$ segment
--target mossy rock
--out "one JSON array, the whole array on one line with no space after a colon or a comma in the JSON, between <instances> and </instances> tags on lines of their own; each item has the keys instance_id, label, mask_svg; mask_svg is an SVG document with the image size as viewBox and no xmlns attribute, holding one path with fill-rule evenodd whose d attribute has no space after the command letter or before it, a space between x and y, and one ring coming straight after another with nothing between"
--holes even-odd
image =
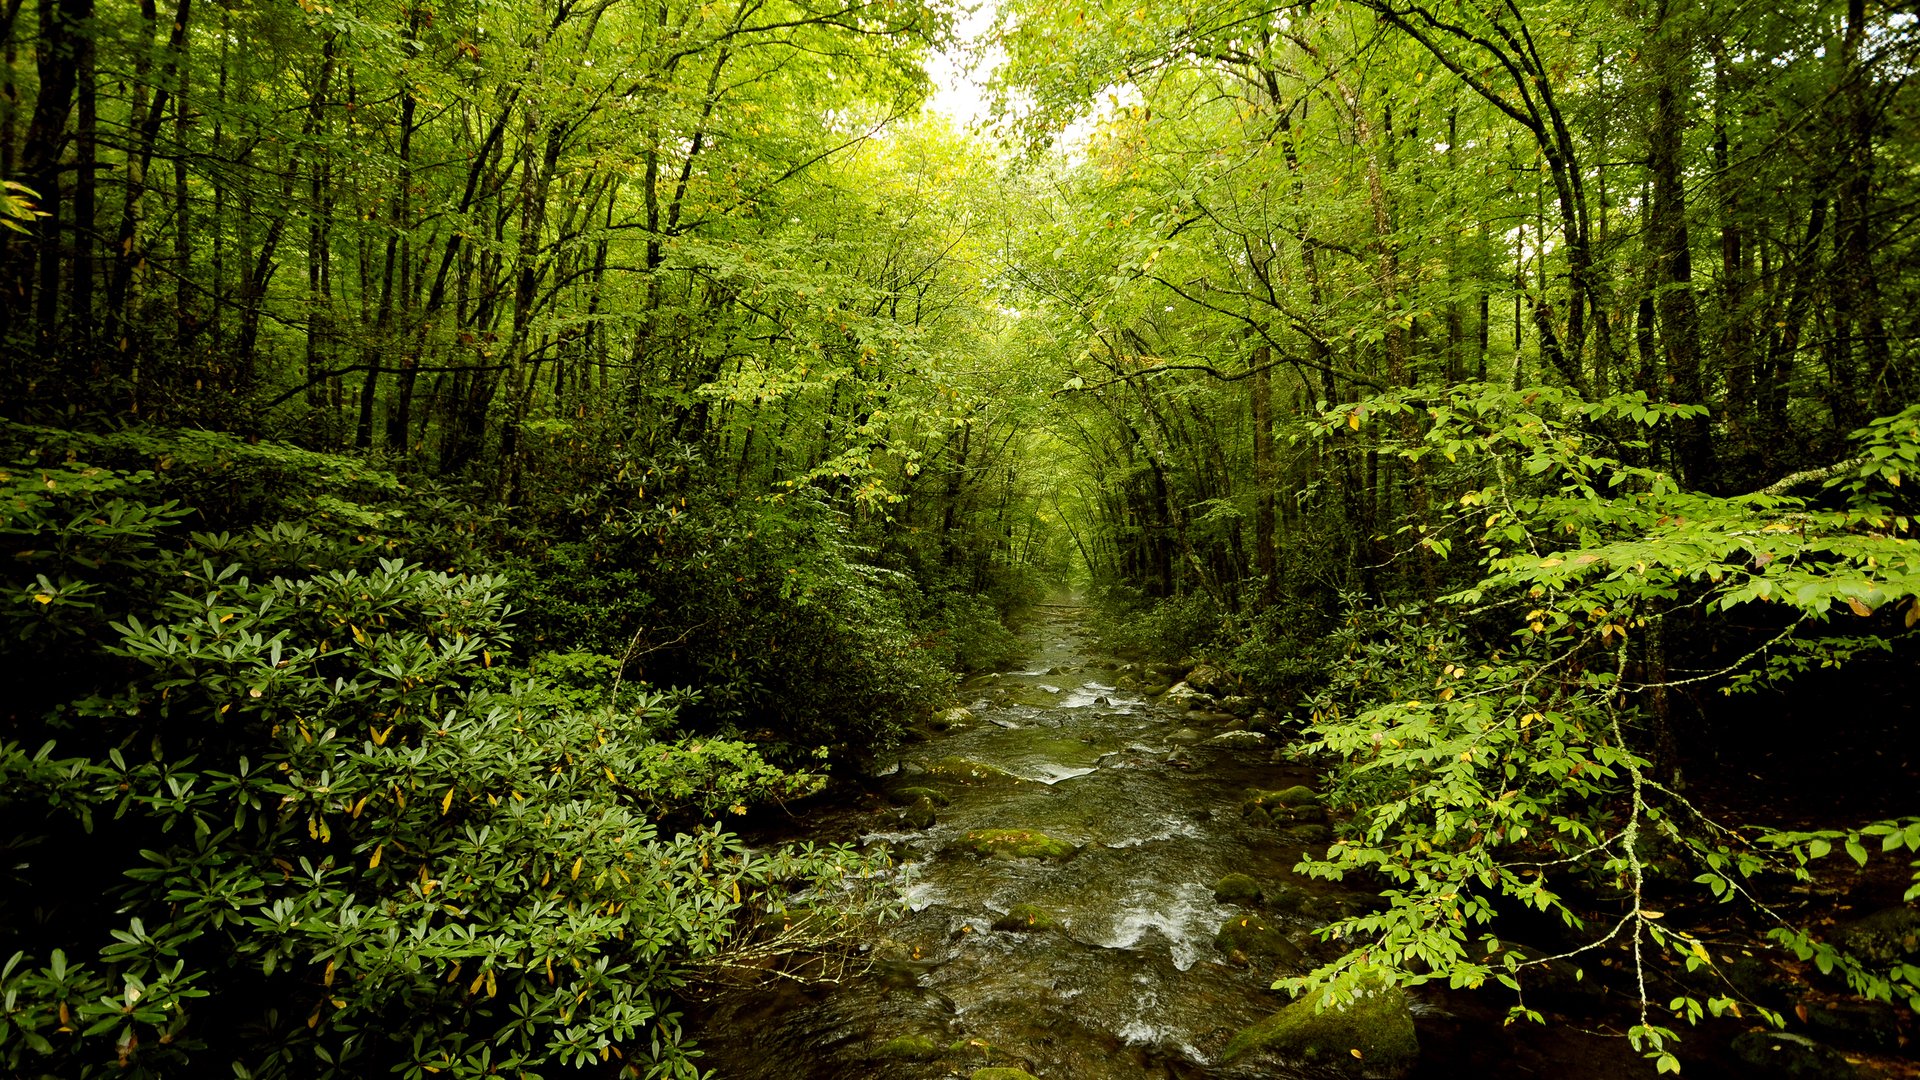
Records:
<instances>
[{"instance_id":1,"label":"mossy rock","mask_svg":"<svg viewBox=\"0 0 1920 1080\"><path fill-rule=\"evenodd\" d=\"M901 812L901 820L910 827L919 830L931 829L936 822L937 817L933 803L930 799L923 797Z\"/></svg>"},{"instance_id":2,"label":"mossy rock","mask_svg":"<svg viewBox=\"0 0 1920 1080\"><path fill-rule=\"evenodd\" d=\"M1256 960L1276 962L1284 966L1299 965L1304 959L1304 953L1280 931L1256 914L1234 916L1222 924L1214 939L1215 946L1227 955L1230 962L1249 964Z\"/></svg>"},{"instance_id":3,"label":"mossy rock","mask_svg":"<svg viewBox=\"0 0 1920 1080\"><path fill-rule=\"evenodd\" d=\"M973 712L965 707L955 707L931 717L927 724L934 732L943 732L968 725L974 718Z\"/></svg>"},{"instance_id":4,"label":"mossy rock","mask_svg":"<svg viewBox=\"0 0 1920 1080\"><path fill-rule=\"evenodd\" d=\"M928 763L925 767L926 774L931 777L965 783L1002 782L1017 782L1017 778L997 766L960 757L947 757Z\"/></svg>"},{"instance_id":5,"label":"mossy rock","mask_svg":"<svg viewBox=\"0 0 1920 1080\"><path fill-rule=\"evenodd\" d=\"M878 1053L880 1057L894 1060L921 1061L931 1060L941 1056L944 1050L931 1036L923 1034L902 1035L889 1040L880 1047Z\"/></svg>"},{"instance_id":6,"label":"mossy rock","mask_svg":"<svg viewBox=\"0 0 1920 1080\"><path fill-rule=\"evenodd\" d=\"M1242 807L1244 813L1255 809L1268 810L1274 807L1284 807L1290 811L1295 808L1319 804L1319 795L1305 785L1296 785L1288 788L1276 790L1257 790L1250 792Z\"/></svg>"},{"instance_id":7,"label":"mossy rock","mask_svg":"<svg viewBox=\"0 0 1920 1080\"><path fill-rule=\"evenodd\" d=\"M951 801L950 797L939 789L923 786L905 786L888 792L888 798L896 804L910 806L924 799L930 802L937 807L943 807L949 805Z\"/></svg>"},{"instance_id":8,"label":"mossy rock","mask_svg":"<svg viewBox=\"0 0 1920 1080\"><path fill-rule=\"evenodd\" d=\"M988 1067L976 1070L970 1074L969 1080L1039 1080L1034 1075L1022 1069L1009 1067Z\"/></svg>"},{"instance_id":9,"label":"mossy rock","mask_svg":"<svg viewBox=\"0 0 1920 1080\"><path fill-rule=\"evenodd\" d=\"M959 842L960 847L977 855L997 858L1067 860L1079 851L1072 843L1048 836L1037 831L1025 829L987 829L968 832Z\"/></svg>"},{"instance_id":10,"label":"mossy rock","mask_svg":"<svg viewBox=\"0 0 1920 1080\"><path fill-rule=\"evenodd\" d=\"M1144 695L1150 697L1158 697L1168 692L1175 683L1154 679L1141 682L1140 689Z\"/></svg>"},{"instance_id":11,"label":"mossy rock","mask_svg":"<svg viewBox=\"0 0 1920 1080\"><path fill-rule=\"evenodd\" d=\"M1920 910L1903 905L1878 911L1840 928L1837 935L1837 944L1857 958L1879 965L1889 965L1920 960Z\"/></svg>"},{"instance_id":12,"label":"mossy rock","mask_svg":"<svg viewBox=\"0 0 1920 1080\"><path fill-rule=\"evenodd\" d=\"M1014 905L992 922L992 929L1001 931L1036 932L1052 930L1060 927L1060 920L1049 911L1031 904L1022 903Z\"/></svg>"},{"instance_id":13,"label":"mossy rock","mask_svg":"<svg viewBox=\"0 0 1920 1080\"><path fill-rule=\"evenodd\" d=\"M1859 1074L1839 1051L1816 1041L1793 1033L1774 1031L1749 1031L1735 1037L1730 1044L1735 1056L1753 1070L1751 1074L1758 1077L1815 1080L1843 1080Z\"/></svg>"},{"instance_id":14,"label":"mossy rock","mask_svg":"<svg viewBox=\"0 0 1920 1080\"><path fill-rule=\"evenodd\" d=\"M1248 875L1240 873L1231 873L1222 877L1214 886L1214 896L1217 902L1254 905L1263 899L1263 892L1257 881Z\"/></svg>"},{"instance_id":15,"label":"mossy rock","mask_svg":"<svg viewBox=\"0 0 1920 1080\"><path fill-rule=\"evenodd\" d=\"M1262 1051L1337 1069L1348 1075L1377 1078L1403 1077L1417 1061L1419 1051L1416 1034L1405 996L1398 988L1388 987L1371 991L1359 999L1334 1008L1316 1010L1316 998L1304 998L1233 1035L1222 1056L1228 1062L1249 1053Z\"/></svg>"}]
</instances>

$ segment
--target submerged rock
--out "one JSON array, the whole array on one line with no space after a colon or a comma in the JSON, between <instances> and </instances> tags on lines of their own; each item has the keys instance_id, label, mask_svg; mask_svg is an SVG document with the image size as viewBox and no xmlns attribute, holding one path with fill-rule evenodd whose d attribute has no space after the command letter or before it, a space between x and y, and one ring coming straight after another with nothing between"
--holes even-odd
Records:
<instances>
[{"instance_id":1,"label":"submerged rock","mask_svg":"<svg viewBox=\"0 0 1920 1080\"><path fill-rule=\"evenodd\" d=\"M1249 964L1256 960L1272 961L1284 966L1296 966L1304 960L1304 953L1281 932L1255 913L1230 918L1221 926L1215 937L1214 945L1226 954L1230 963Z\"/></svg>"},{"instance_id":2,"label":"submerged rock","mask_svg":"<svg viewBox=\"0 0 1920 1080\"><path fill-rule=\"evenodd\" d=\"M1854 1067L1836 1050L1812 1039L1792 1033L1773 1031L1750 1031L1735 1037L1730 1044L1735 1055L1754 1070L1756 1075L1772 1078L1806 1078L1810 1080L1840 1080L1858 1075Z\"/></svg>"},{"instance_id":3,"label":"submerged rock","mask_svg":"<svg viewBox=\"0 0 1920 1080\"><path fill-rule=\"evenodd\" d=\"M1214 898L1221 903L1252 904L1258 903L1264 896L1259 884L1251 876L1241 873L1231 873L1222 877L1214 886Z\"/></svg>"},{"instance_id":4,"label":"submerged rock","mask_svg":"<svg viewBox=\"0 0 1920 1080\"><path fill-rule=\"evenodd\" d=\"M957 842L962 849L984 857L1003 858L1028 858L1062 860L1071 858L1079 849L1073 844L1033 830L1013 829L986 829L969 832Z\"/></svg>"},{"instance_id":5,"label":"submerged rock","mask_svg":"<svg viewBox=\"0 0 1920 1080\"><path fill-rule=\"evenodd\" d=\"M1313 998L1302 999L1232 1036L1222 1056L1227 1062L1247 1054L1263 1051L1337 1069L1349 1075L1373 1078L1404 1077L1418 1059L1418 1042L1405 994L1396 987L1386 987L1372 991L1355 1001L1319 1011Z\"/></svg>"},{"instance_id":6,"label":"submerged rock","mask_svg":"<svg viewBox=\"0 0 1920 1080\"><path fill-rule=\"evenodd\" d=\"M1017 782L1017 778L997 766L960 757L947 757L930 762L924 767L927 776L966 783L992 782L996 781Z\"/></svg>"},{"instance_id":7,"label":"submerged rock","mask_svg":"<svg viewBox=\"0 0 1920 1080\"><path fill-rule=\"evenodd\" d=\"M942 1047L930 1036L922 1034L900 1036L889 1040L880 1047L878 1053L880 1057L896 1060L923 1061L939 1057L942 1053Z\"/></svg>"},{"instance_id":8,"label":"submerged rock","mask_svg":"<svg viewBox=\"0 0 1920 1080\"><path fill-rule=\"evenodd\" d=\"M992 922L992 929L1002 931L1035 932L1057 929L1061 925L1059 919L1050 912L1032 904L1023 903L1014 905Z\"/></svg>"}]
</instances>

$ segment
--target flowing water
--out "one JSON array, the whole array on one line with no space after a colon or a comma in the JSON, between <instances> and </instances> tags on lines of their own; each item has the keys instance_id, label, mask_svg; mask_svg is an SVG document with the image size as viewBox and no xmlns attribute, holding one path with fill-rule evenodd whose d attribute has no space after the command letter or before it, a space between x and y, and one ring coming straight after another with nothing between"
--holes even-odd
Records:
<instances>
[{"instance_id":1,"label":"flowing water","mask_svg":"<svg viewBox=\"0 0 1920 1080\"><path fill-rule=\"evenodd\" d=\"M1308 769L1287 764L1264 737L1156 704L1120 688L1113 666L1092 658L1075 608L1045 609L1025 669L970 681L961 694L975 716L962 728L905 749L892 784L935 787L951 798L929 830L912 829L890 808L845 809L808 822L811 837L885 843L893 852L909 912L877 929L868 972L832 986L773 985L718 1000L696 1026L710 1066L728 1080L953 1076L990 1063L1023 1065L1042 1077L1127 1078L1235 1075L1216 1060L1229 1035L1287 1001L1268 987L1281 969L1270 962L1234 963L1213 944L1220 926L1250 910L1215 901L1214 882L1233 871L1316 889L1328 903L1354 902L1333 884L1309 883L1288 872L1302 852L1262 819L1241 816L1246 791L1312 781ZM956 842L982 829L1033 830L1078 846L1069 860L989 859L964 851ZM1016 904L1031 904L1059 920L1059 930L994 930L991 924ZM1327 950L1310 936L1314 921L1267 912L1265 917L1310 956ZM993 766L1010 775L957 779L938 770L953 758ZM920 1056L896 1039L918 1036ZM1296 956L1287 974L1308 962Z\"/></svg>"}]
</instances>

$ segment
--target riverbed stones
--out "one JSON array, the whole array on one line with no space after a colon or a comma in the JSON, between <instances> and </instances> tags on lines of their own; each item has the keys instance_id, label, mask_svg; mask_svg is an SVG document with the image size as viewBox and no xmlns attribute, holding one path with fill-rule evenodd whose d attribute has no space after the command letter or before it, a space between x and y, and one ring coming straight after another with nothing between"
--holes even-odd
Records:
<instances>
[{"instance_id":1,"label":"riverbed stones","mask_svg":"<svg viewBox=\"0 0 1920 1080\"><path fill-rule=\"evenodd\" d=\"M970 1074L969 1080L1039 1080L1034 1075L1022 1069L1009 1067L988 1067L976 1070Z\"/></svg>"},{"instance_id":2,"label":"riverbed stones","mask_svg":"<svg viewBox=\"0 0 1920 1080\"><path fill-rule=\"evenodd\" d=\"M1255 961L1274 962L1282 966L1298 966L1304 959L1304 954L1280 931L1255 913L1230 917L1220 928L1215 937L1215 946L1226 954L1228 961L1237 965L1248 965Z\"/></svg>"},{"instance_id":3,"label":"riverbed stones","mask_svg":"<svg viewBox=\"0 0 1920 1080\"><path fill-rule=\"evenodd\" d=\"M1042 932L1059 928L1061 924L1056 915L1029 902L1014 905L992 922L992 929L1000 931L1025 932Z\"/></svg>"},{"instance_id":4,"label":"riverbed stones","mask_svg":"<svg viewBox=\"0 0 1920 1080\"><path fill-rule=\"evenodd\" d=\"M1405 1076L1418 1059L1418 1044L1406 997L1397 987L1373 989L1352 1002L1321 1010L1314 998L1304 998L1232 1036L1222 1056L1227 1062L1259 1051L1339 1070L1346 1075L1383 1080Z\"/></svg>"},{"instance_id":5,"label":"riverbed stones","mask_svg":"<svg viewBox=\"0 0 1920 1080\"><path fill-rule=\"evenodd\" d=\"M1729 1045L1736 1057L1753 1070L1752 1075L1783 1080L1844 1080L1858 1075L1853 1065L1831 1047L1801 1035L1777 1031L1750 1031L1735 1037Z\"/></svg>"},{"instance_id":6,"label":"riverbed stones","mask_svg":"<svg viewBox=\"0 0 1920 1080\"><path fill-rule=\"evenodd\" d=\"M1259 903L1263 897L1263 892L1258 882L1250 876L1242 873L1231 873L1221 877L1214 887L1214 897L1217 902L1250 905Z\"/></svg>"},{"instance_id":7,"label":"riverbed stones","mask_svg":"<svg viewBox=\"0 0 1920 1080\"><path fill-rule=\"evenodd\" d=\"M1079 851L1072 843L1029 829L986 829L970 831L957 842L961 849L983 857L1013 859L1037 859L1059 861L1069 859Z\"/></svg>"}]
</instances>

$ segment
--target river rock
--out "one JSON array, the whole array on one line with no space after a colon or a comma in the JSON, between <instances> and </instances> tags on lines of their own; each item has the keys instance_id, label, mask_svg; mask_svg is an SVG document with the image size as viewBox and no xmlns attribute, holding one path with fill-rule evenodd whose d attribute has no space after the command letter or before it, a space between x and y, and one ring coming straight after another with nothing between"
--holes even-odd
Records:
<instances>
[{"instance_id":1,"label":"river rock","mask_svg":"<svg viewBox=\"0 0 1920 1080\"><path fill-rule=\"evenodd\" d=\"M1286 844L1309 846L1323 845L1331 840L1331 830L1324 824L1299 824L1281 831L1280 838Z\"/></svg>"},{"instance_id":2,"label":"river rock","mask_svg":"<svg viewBox=\"0 0 1920 1080\"><path fill-rule=\"evenodd\" d=\"M991 923L993 930L1021 932L1040 932L1059 928L1061 924L1057 917L1050 912L1033 904L1022 903L1014 905Z\"/></svg>"},{"instance_id":3,"label":"river rock","mask_svg":"<svg viewBox=\"0 0 1920 1080\"><path fill-rule=\"evenodd\" d=\"M1256 960L1274 961L1282 966L1295 967L1303 963L1305 954L1284 935L1255 913L1229 918L1220 928L1215 937L1214 945L1227 955L1228 962L1240 965L1249 964Z\"/></svg>"},{"instance_id":4,"label":"river rock","mask_svg":"<svg viewBox=\"0 0 1920 1080\"><path fill-rule=\"evenodd\" d=\"M1183 681L1173 684L1164 691L1163 703L1172 707L1191 709L1203 709L1211 702L1210 698L1196 690L1189 684Z\"/></svg>"},{"instance_id":5,"label":"river rock","mask_svg":"<svg viewBox=\"0 0 1920 1080\"><path fill-rule=\"evenodd\" d=\"M1805 1018L1809 1027L1823 1038L1845 1045L1876 1051L1891 1052L1898 1050L1901 1043L1900 1016L1902 1010L1887 1004L1876 1002L1843 1000L1823 1004L1809 1003Z\"/></svg>"},{"instance_id":6,"label":"river rock","mask_svg":"<svg viewBox=\"0 0 1920 1080\"><path fill-rule=\"evenodd\" d=\"M1220 710L1237 718L1245 719L1254 716L1256 709L1256 704L1253 698L1245 695L1218 696L1216 703Z\"/></svg>"},{"instance_id":7,"label":"river rock","mask_svg":"<svg viewBox=\"0 0 1920 1080\"><path fill-rule=\"evenodd\" d=\"M936 821L936 813L933 801L929 798L923 797L901 812L901 818L904 823L915 829L924 830L932 828Z\"/></svg>"},{"instance_id":8,"label":"river rock","mask_svg":"<svg viewBox=\"0 0 1920 1080\"><path fill-rule=\"evenodd\" d=\"M1282 811L1287 815L1279 820L1291 821L1293 814L1297 809L1318 804L1318 795L1303 785L1277 790L1251 790L1242 804L1243 815L1259 811L1278 818L1276 811Z\"/></svg>"},{"instance_id":9,"label":"river rock","mask_svg":"<svg viewBox=\"0 0 1920 1080\"><path fill-rule=\"evenodd\" d=\"M986 829L971 831L958 841L958 847L982 857L1017 859L1031 858L1063 861L1072 857L1079 850L1072 843L1051 837L1034 830L1012 829Z\"/></svg>"},{"instance_id":10,"label":"river rock","mask_svg":"<svg viewBox=\"0 0 1920 1080\"><path fill-rule=\"evenodd\" d=\"M957 706L939 714L930 721L929 725L936 733L964 727L974 719L975 715L969 708Z\"/></svg>"},{"instance_id":11,"label":"river rock","mask_svg":"<svg viewBox=\"0 0 1920 1080\"><path fill-rule=\"evenodd\" d=\"M1214 899L1219 902L1251 905L1260 902L1263 898L1263 893L1258 882L1249 875L1241 873L1231 873L1222 877L1214 886Z\"/></svg>"},{"instance_id":12,"label":"river rock","mask_svg":"<svg viewBox=\"0 0 1920 1080\"><path fill-rule=\"evenodd\" d=\"M1418 1042L1405 995L1396 987L1379 988L1354 1001L1324 1010L1316 1010L1315 998L1305 998L1235 1034L1226 1046L1222 1059L1230 1061L1252 1052L1263 1051L1340 1071L1346 1075L1382 1079L1404 1077L1418 1060Z\"/></svg>"},{"instance_id":13,"label":"river rock","mask_svg":"<svg viewBox=\"0 0 1920 1080\"><path fill-rule=\"evenodd\" d=\"M1018 782L1018 779L997 766L960 757L948 757L929 762L924 767L927 776L963 783Z\"/></svg>"},{"instance_id":14,"label":"river rock","mask_svg":"<svg viewBox=\"0 0 1920 1080\"><path fill-rule=\"evenodd\" d=\"M1237 687L1237 681L1221 668L1210 664L1203 664L1194 668L1186 674L1184 681L1198 692L1215 697L1231 694Z\"/></svg>"},{"instance_id":15,"label":"river rock","mask_svg":"<svg viewBox=\"0 0 1920 1080\"><path fill-rule=\"evenodd\" d=\"M878 1055L883 1058L894 1060L921 1061L931 1060L941 1056L942 1048L933 1037L923 1034L902 1035L889 1040L879 1048Z\"/></svg>"},{"instance_id":16,"label":"river rock","mask_svg":"<svg viewBox=\"0 0 1920 1080\"><path fill-rule=\"evenodd\" d=\"M888 798L897 804L909 806L923 799L930 801L936 807L948 806L951 798L939 789L923 786L907 786L894 789L888 792Z\"/></svg>"},{"instance_id":17,"label":"river rock","mask_svg":"<svg viewBox=\"0 0 1920 1080\"><path fill-rule=\"evenodd\" d=\"M1735 1037L1730 1045L1735 1055L1754 1070L1753 1075L1770 1078L1817 1080L1841 1080L1858 1076L1857 1071L1838 1051L1814 1040L1797 1034L1775 1031L1750 1031Z\"/></svg>"},{"instance_id":18,"label":"river rock","mask_svg":"<svg viewBox=\"0 0 1920 1080\"><path fill-rule=\"evenodd\" d=\"M1920 960L1920 910L1903 905L1878 911L1842 927L1836 935L1836 944L1855 957L1876 965L1887 965Z\"/></svg>"},{"instance_id":19,"label":"river rock","mask_svg":"<svg viewBox=\"0 0 1920 1080\"><path fill-rule=\"evenodd\" d=\"M969 1080L1039 1080L1034 1075L1022 1069L1009 1067L988 1067L976 1070L970 1074Z\"/></svg>"},{"instance_id":20,"label":"river rock","mask_svg":"<svg viewBox=\"0 0 1920 1080\"><path fill-rule=\"evenodd\" d=\"M1189 663L1162 663L1145 664L1144 670L1156 678L1169 684L1182 681L1193 666Z\"/></svg>"}]
</instances>

